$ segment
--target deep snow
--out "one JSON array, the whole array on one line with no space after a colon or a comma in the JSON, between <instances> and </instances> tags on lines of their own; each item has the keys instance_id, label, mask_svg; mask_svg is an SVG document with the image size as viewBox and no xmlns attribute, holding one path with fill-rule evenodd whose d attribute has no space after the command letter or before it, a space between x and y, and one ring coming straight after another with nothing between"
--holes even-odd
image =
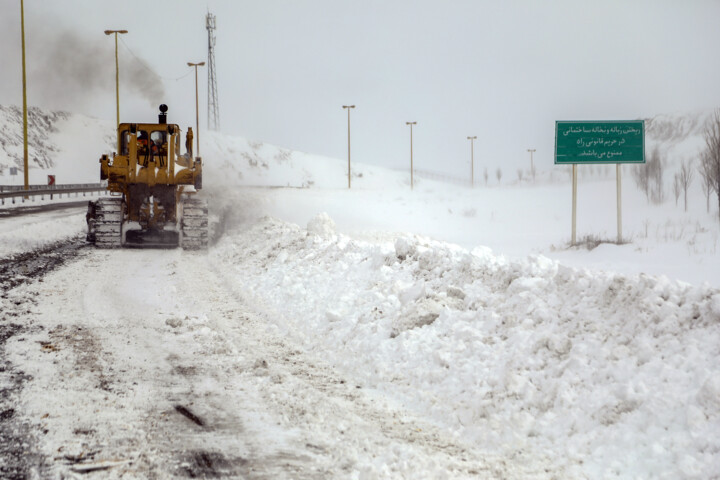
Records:
<instances>
[{"instance_id":1,"label":"deep snow","mask_svg":"<svg viewBox=\"0 0 720 480\"><path fill-rule=\"evenodd\" d=\"M516 262L497 257L486 249L467 250L414 235L399 236L394 243L371 243L336 234L330 218L321 214L304 229L269 218L225 237L211 255L236 268L235 279L244 291L274 310L277 326L316 353L323 353L365 386L386 392L481 448L528 464L545 454L566 478L709 478L720 469L720 374L717 361L720 350L720 293L711 287L693 287L643 275L629 276L571 269L540 255Z\"/></svg>"}]
</instances>

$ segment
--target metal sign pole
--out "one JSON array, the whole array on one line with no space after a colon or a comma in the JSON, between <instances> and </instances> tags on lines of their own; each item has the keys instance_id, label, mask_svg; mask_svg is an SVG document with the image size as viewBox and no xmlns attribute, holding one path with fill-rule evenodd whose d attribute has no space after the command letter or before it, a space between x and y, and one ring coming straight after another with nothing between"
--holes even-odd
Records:
<instances>
[{"instance_id":1,"label":"metal sign pole","mask_svg":"<svg viewBox=\"0 0 720 480\"><path fill-rule=\"evenodd\" d=\"M620 244L622 243L622 218L621 205L622 207L621 194L622 185L621 178L621 164L617 163L616 166L617 190L617 243Z\"/></svg>"},{"instance_id":2,"label":"metal sign pole","mask_svg":"<svg viewBox=\"0 0 720 480\"><path fill-rule=\"evenodd\" d=\"M572 191L572 225L571 244L572 246L576 245L576 230L577 202L577 164L573 164L572 167L573 168L572 173L573 178Z\"/></svg>"},{"instance_id":3,"label":"metal sign pole","mask_svg":"<svg viewBox=\"0 0 720 480\"><path fill-rule=\"evenodd\" d=\"M351 187L351 162L350 139L350 109L354 109L356 105L343 105L342 109L347 109L348 115L348 189L352 188Z\"/></svg>"},{"instance_id":4,"label":"metal sign pole","mask_svg":"<svg viewBox=\"0 0 720 480\"><path fill-rule=\"evenodd\" d=\"M413 188L413 156L413 133L412 129L413 123L410 123L410 165L411 187L411 191Z\"/></svg>"},{"instance_id":5,"label":"metal sign pole","mask_svg":"<svg viewBox=\"0 0 720 480\"><path fill-rule=\"evenodd\" d=\"M406 125L410 125L410 174L411 186L411 190L413 190L414 183L413 176L414 169L413 164L413 125L416 125L417 121L413 122L406 122Z\"/></svg>"}]
</instances>

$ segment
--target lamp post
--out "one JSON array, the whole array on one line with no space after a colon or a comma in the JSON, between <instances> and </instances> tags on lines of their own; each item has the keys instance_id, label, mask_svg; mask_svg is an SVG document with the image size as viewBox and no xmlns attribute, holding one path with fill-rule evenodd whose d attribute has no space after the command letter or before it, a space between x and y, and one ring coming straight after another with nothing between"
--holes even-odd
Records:
<instances>
[{"instance_id":1,"label":"lamp post","mask_svg":"<svg viewBox=\"0 0 720 480\"><path fill-rule=\"evenodd\" d=\"M118 50L118 34L125 34L129 32L126 30L106 30L103 32L107 35L115 34L115 52L116 74L116 128L120 127L119 126L119 73Z\"/></svg>"},{"instance_id":2,"label":"lamp post","mask_svg":"<svg viewBox=\"0 0 720 480\"><path fill-rule=\"evenodd\" d=\"M348 189L352 188L351 187L351 151L350 147L351 143L350 142L350 110L355 108L355 105L343 105L342 109L347 109L348 117Z\"/></svg>"},{"instance_id":3,"label":"lamp post","mask_svg":"<svg viewBox=\"0 0 720 480\"><path fill-rule=\"evenodd\" d=\"M477 136L469 136L467 137L471 142L471 188L474 188L474 140L477 139Z\"/></svg>"},{"instance_id":4,"label":"lamp post","mask_svg":"<svg viewBox=\"0 0 720 480\"><path fill-rule=\"evenodd\" d=\"M533 161L533 153L537 150L535 149L530 149L526 150L530 153L531 169L531 173L533 177L533 182L535 179L535 171Z\"/></svg>"},{"instance_id":5,"label":"lamp post","mask_svg":"<svg viewBox=\"0 0 720 480\"><path fill-rule=\"evenodd\" d=\"M411 191L414 187L413 172L413 125L417 124L416 120L415 122L405 122L407 123L405 124L410 126L410 164L411 186Z\"/></svg>"},{"instance_id":6,"label":"lamp post","mask_svg":"<svg viewBox=\"0 0 720 480\"><path fill-rule=\"evenodd\" d=\"M199 141L199 124L198 101L198 83L197 66L204 66L206 62L192 63L187 61L187 65L195 68L195 89L196 93L195 98L196 102L196 130L195 134L196 142L196 152L197 150L196 156L200 156Z\"/></svg>"},{"instance_id":7,"label":"lamp post","mask_svg":"<svg viewBox=\"0 0 720 480\"><path fill-rule=\"evenodd\" d=\"M21 10L22 62L22 77L23 99L23 147L24 169L24 189L29 191L28 140L27 106L26 83L25 48L24 15L24 2L21 0ZM25 199L30 198L26 196Z\"/></svg>"}]
</instances>

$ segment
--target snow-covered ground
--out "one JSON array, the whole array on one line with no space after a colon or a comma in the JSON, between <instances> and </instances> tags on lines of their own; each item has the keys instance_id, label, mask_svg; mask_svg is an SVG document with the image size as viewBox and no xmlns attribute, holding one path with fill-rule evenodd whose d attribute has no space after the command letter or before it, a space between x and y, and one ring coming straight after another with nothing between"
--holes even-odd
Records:
<instances>
[{"instance_id":1,"label":"snow-covered ground","mask_svg":"<svg viewBox=\"0 0 720 480\"><path fill-rule=\"evenodd\" d=\"M241 465L255 465L255 474L287 478L714 478L720 470L720 311L717 205L708 213L697 183L691 192L687 214L671 200L651 206L633 184L629 167L623 167L623 236L629 243L570 248L570 187L562 168L539 175L538 181L467 188L419 179L411 192L408 174L366 165L354 165L353 189L347 190L346 163L207 132L201 149L206 163L204 194L210 199L214 242L207 254L181 252L84 252L79 260L36 283L15 288L3 297L3 309L33 304L19 316L36 328L8 346L12 361L30 375L18 411L49 432L39 439L39 448L47 457L62 446L72 459L87 451L98 452L81 464L117 463L102 474L123 478L143 478L142 472L195 471L204 451L221 452L215 463L239 475L253 476ZM578 238L615 240L615 177L585 175L579 189ZM47 242L74 236L84 228L84 209L65 217L3 218L0 257ZM179 450L161 439L175 434L181 438ZM209 430L186 422L193 417L213 424ZM71 472L72 466L55 465L56 471ZM154 450L140 449L144 438ZM687 145L674 149L691 154Z\"/></svg>"}]
</instances>

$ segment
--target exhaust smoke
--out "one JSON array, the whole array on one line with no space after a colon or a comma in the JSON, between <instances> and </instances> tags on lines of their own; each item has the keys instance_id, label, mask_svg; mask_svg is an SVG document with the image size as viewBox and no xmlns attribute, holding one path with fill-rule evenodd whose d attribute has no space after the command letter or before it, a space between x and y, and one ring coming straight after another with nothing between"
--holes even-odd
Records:
<instances>
[{"instance_id":1,"label":"exhaust smoke","mask_svg":"<svg viewBox=\"0 0 720 480\"><path fill-rule=\"evenodd\" d=\"M107 114L114 110L115 76L115 45L113 36L105 36L100 30L97 36L53 26L54 22L36 15L34 22L25 21L26 57L28 100L32 106L98 115L98 105L107 106ZM154 109L159 104L166 100L164 82L143 59L142 50L134 50L132 55L120 40L118 48L121 97L140 99ZM0 97L0 104L19 104L22 89L20 72L21 64L20 30L17 19L4 16L0 22L0 38L3 48L5 68L0 69L0 85L4 85Z\"/></svg>"},{"instance_id":2,"label":"exhaust smoke","mask_svg":"<svg viewBox=\"0 0 720 480\"><path fill-rule=\"evenodd\" d=\"M60 98L69 105L86 103L89 94L113 94L115 87L114 40L111 36L104 42L79 36L76 32L64 31L43 42L44 47L35 52L29 69L35 94L41 101ZM129 54L121 42L118 49L121 88L131 94L143 98L153 107L164 97L164 86L161 79L142 61Z\"/></svg>"}]
</instances>

